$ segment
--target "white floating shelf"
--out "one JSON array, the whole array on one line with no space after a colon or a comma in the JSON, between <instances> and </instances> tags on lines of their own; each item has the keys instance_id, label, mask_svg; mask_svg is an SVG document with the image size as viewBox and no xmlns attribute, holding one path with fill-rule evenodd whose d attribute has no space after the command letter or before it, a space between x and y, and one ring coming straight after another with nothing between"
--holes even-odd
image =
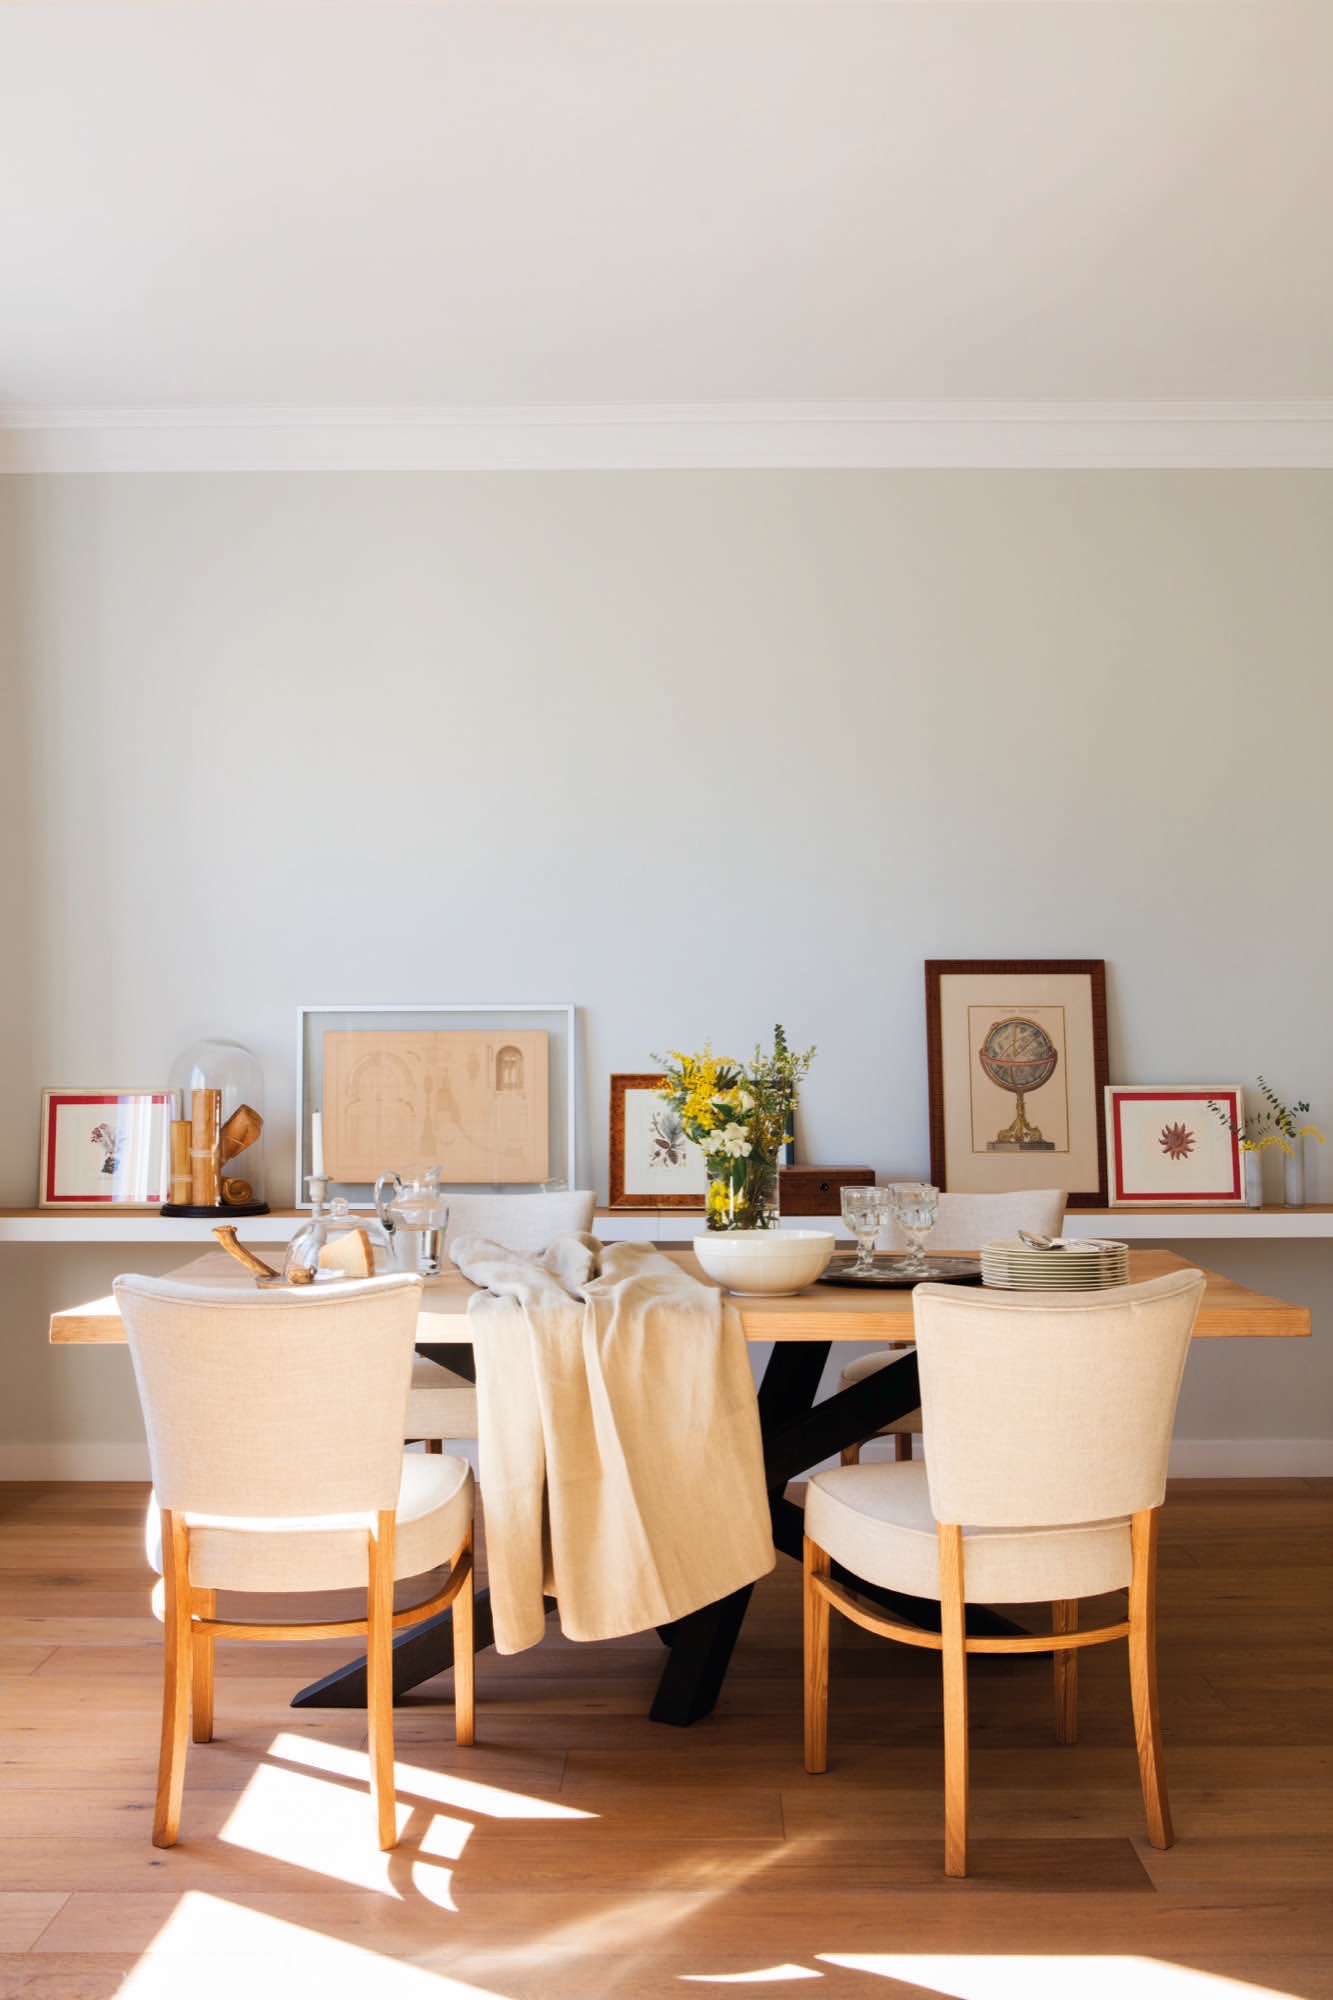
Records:
<instances>
[{"instance_id":1,"label":"white floating shelf","mask_svg":"<svg viewBox=\"0 0 1333 2000\"><path fill-rule=\"evenodd\" d=\"M1309 1239L1333 1238L1333 1205L1320 1204L1298 1209L1284 1208L1168 1211L1070 1210L1066 1219L1067 1233L1161 1242ZM0 1209L0 1242L55 1244L211 1244L213 1224L206 1218L163 1217L155 1213L82 1212ZM607 1239L683 1240L703 1232L702 1212L676 1210L600 1210L594 1226ZM264 1216L235 1218L240 1239L254 1245L286 1244L309 1211L280 1210ZM787 1226L828 1229L851 1242L839 1217L784 1217Z\"/></svg>"}]
</instances>

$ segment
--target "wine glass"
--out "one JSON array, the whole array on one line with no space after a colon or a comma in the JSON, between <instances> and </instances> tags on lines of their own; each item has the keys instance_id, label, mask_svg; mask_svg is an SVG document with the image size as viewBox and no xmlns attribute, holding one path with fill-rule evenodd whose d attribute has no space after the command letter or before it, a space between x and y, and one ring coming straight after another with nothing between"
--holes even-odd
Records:
<instances>
[{"instance_id":1,"label":"wine glass","mask_svg":"<svg viewBox=\"0 0 1333 2000\"><path fill-rule=\"evenodd\" d=\"M936 1222L940 1190L928 1184L917 1182L895 1183L889 1191L893 1216L907 1241L907 1255L895 1267L903 1274L916 1277L929 1276L929 1266L925 1256L922 1240Z\"/></svg>"},{"instance_id":2,"label":"wine glass","mask_svg":"<svg viewBox=\"0 0 1333 2000\"><path fill-rule=\"evenodd\" d=\"M856 1240L858 1247L857 1259L849 1269L849 1275L864 1276L875 1272L874 1249L883 1217L880 1189L866 1186L843 1187L841 1195L842 1219Z\"/></svg>"}]
</instances>

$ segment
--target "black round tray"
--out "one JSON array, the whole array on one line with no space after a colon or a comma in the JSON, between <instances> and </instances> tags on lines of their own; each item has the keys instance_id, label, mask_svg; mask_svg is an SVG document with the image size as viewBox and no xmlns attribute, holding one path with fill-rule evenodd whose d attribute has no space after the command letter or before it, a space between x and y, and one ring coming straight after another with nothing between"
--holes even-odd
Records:
<instances>
[{"instance_id":1,"label":"black round tray","mask_svg":"<svg viewBox=\"0 0 1333 2000\"><path fill-rule=\"evenodd\" d=\"M817 1283L854 1288L910 1288L922 1282L981 1282L981 1269L979 1257L940 1255L926 1258L930 1270L925 1274L905 1274L886 1258L871 1274L854 1274L850 1268L855 1261L855 1252L836 1253Z\"/></svg>"}]
</instances>

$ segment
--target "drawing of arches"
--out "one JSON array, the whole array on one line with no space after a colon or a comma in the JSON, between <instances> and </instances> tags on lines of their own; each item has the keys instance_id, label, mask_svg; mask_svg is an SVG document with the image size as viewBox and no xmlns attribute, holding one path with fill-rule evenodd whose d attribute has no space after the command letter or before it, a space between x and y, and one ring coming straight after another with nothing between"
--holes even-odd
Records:
<instances>
[{"instance_id":1,"label":"drawing of arches","mask_svg":"<svg viewBox=\"0 0 1333 2000\"><path fill-rule=\"evenodd\" d=\"M521 1092L524 1087L524 1060L522 1052L514 1045L504 1045L497 1051L496 1066L496 1090L500 1092Z\"/></svg>"}]
</instances>

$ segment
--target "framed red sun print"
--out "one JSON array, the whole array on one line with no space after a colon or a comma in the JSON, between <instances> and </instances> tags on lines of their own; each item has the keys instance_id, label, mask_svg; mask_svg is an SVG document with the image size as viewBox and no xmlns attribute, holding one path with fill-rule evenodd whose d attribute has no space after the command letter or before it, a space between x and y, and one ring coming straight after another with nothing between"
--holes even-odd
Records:
<instances>
[{"instance_id":1,"label":"framed red sun print","mask_svg":"<svg viewBox=\"0 0 1333 2000\"><path fill-rule=\"evenodd\" d=\"M1235 1206L1244 1203L1244 1176L1238 1135L1243 1127L1243 1104L1240 1086L1107 1086L1105 1097L1111 1204L1118 1207Z\"/></svg>"}]
</instances>

